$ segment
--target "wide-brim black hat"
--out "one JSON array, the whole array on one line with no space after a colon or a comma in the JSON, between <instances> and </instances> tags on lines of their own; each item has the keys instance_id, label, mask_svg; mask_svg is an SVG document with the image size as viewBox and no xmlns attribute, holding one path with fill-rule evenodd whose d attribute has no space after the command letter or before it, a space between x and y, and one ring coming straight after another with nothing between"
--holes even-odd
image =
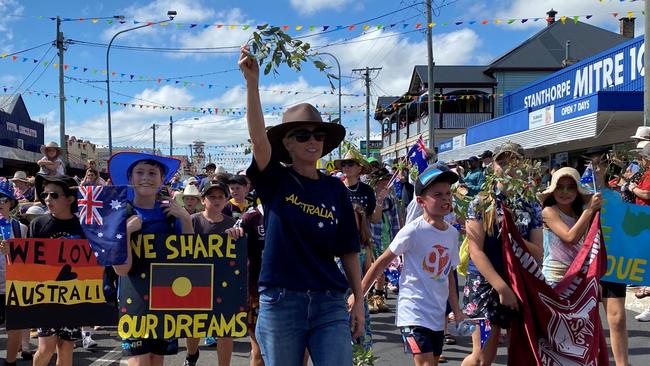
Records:
<instances>
[{"instance_id":1,"label":"wide-brim black hat","mask_svg":"<svg viewBox=\"0 0 650 366\"><path fill-rule=\"evenodd\" d=\"M323 143L323 148L321 157L326 155L336 148L342 142L345 137L346 130L343 126L339 124L323 122L319 112L315 107L307 103L303 103L289 108L283 115L282 123L272 127L267 132L267 136L271 145L273 157L279 161L285 163L291 163L292 160L282 141L288 132L296 128L312 126L317 127L327 132L327 136Z\"/></svg>"},{"instance_id":2,"label":"wide-brim black hat","mask_svg":"<svg viewBox=\"0 0 650 366\"><path fill-rule=\"evenodd\" d=\"M40 198L40 194L44 191L44 185L47 183L54 183L59 185L63 188L66 195L72 195L77 196L74 192L78 186L78 183L72 178L68 176L60 175L56 176L52 176L41 174L37 174L35 178L35 186L36 196L43 205L45 205L44 200Z\"/></svg>"}]
</instances>

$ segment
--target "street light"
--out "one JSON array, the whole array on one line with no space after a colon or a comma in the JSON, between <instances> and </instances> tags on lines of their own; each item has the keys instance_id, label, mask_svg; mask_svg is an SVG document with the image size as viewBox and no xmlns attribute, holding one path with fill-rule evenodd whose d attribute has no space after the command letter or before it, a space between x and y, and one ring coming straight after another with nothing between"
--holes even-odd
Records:
<instances>
[{"instance_id":1,"label":"street light","mask_svg":"<svg viewBox=\"0 0 650 366\"><path fill-rule=\"evenodd\" d=\"M327 55L332 57L335 61L337 65L338 71L338 111L339 119L338 123L342 125L341 101L342 94L341 83L341 69L340 64L338 60L333 54L326 52L318 52L318 55ZM339 159L341 156L341 148L339 144L338 151Z\"/></svg>"},{"instance_id":2,"label":"street light","mask_svg":"<svg viewBox=\"0 0 650 366\"><path fill-rule=\"evenodd\" d=\"M107 95L108 129L108 137L109 153L109 157L112 156L112 131L111 112L110 79L109 56L111 47L113 42L118 35L131 31L142 28L152 26L158 24L164 23L173 20L177 13L176 11L168 11L167 13L168 19L156 22L151 22L131 28L123 30L115 34L110 41L107 48L106 55L106 73ZM123 20L125 16L120 15L113 18L120 20Z\"/></svg>"},{"instance_id":3,"label":"street light","mask_svg":"<svg viewBox=\"0 0 650 366\"><path fill-rule=\"evenodd\" d=\"M169 152L170 158L173 154L173 140L172 133L173 123L176 122L181 122L191 120L199 120L199 118L197 117L190 118L186 119L178 120L174 121L172 116L170 116L169 121L170 141L170 149L169 147L170 154Z\"/></svg>"}]
</instances>

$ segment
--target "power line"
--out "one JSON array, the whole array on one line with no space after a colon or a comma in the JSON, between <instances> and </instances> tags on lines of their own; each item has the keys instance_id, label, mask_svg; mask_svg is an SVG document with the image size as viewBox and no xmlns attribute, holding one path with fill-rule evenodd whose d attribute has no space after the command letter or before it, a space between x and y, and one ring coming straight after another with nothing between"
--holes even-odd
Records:
<instances>
[{"instance_id":1,"label":"power line","mask_svg":"<svg viewBox=\"0 0 650 366\"><path fill-rule=\"evenodd\" d=\"M44 58L45 58L52 48L52 44L50 46L37 62L32 69L19 85L15 88L15 92L11 94L11 98L8 98L6 103L1 106L0 109L4 109L13 98L15 95L20 94L20 89L23 85L29 78L39 66ZM29 89L28 87L26 90Z\"/></svg>"},{"instance_id":2,"label":"power line","mask_svg":"<svg viewBox=\"0 0 650 366\"><path fill-rule=\"evenodd\" d=\"M36 46L35 46L22 50L7 54L3 55L3 57L8 57L12 56L26 52L42 47L46 45L51 45L51 43L53 42L49 41Z\"/></svg>"}]
</instances>

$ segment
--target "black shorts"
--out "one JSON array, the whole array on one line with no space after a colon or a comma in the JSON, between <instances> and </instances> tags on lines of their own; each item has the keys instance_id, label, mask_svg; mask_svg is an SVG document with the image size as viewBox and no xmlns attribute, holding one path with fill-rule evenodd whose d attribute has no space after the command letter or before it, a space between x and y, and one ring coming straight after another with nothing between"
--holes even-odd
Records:
<instances>
[{"instance_id":1,"label":"black shorts","mask_svg":"<svg viewBox=\"0 0 650 366\"><path fill-rule=\"evenodd\" d=\"M37 331L38 337L43 337L56 336L62 340L67 341L75 342L82 338L82 332L80 327L61 327L57 328L38 328Z\"/></svg>"},{"instance_id":2,"label":"black shorts","mask_svg":"<svg viewBox=\"0 0 650 366\"><path fill-rule=\"evenodd\" d=\"M138 356L150 353L160 356L173 355L178 353L178 339L122 339L122 352L124 357Z\"/></svg>"},{"instance_id":3,"label":"black shorts","mask_svg":"<svg viewBox=\"0 0 650 366\"><path fill-rule=\"evenodd\" d=\"M626 298L626 284L610 282L605 281L601 281L602 290L602 298Z\"/></svg>"},{"instance_id":4,"label":"black shorts","mask_svg":"<svg viewBox=\"0 0 650 366\"><path fill-rule=\"evenodd\" d=\"M402 327L401 332L404 344L405 353L417 354L432 353L436 356L440 356L442 353L444 338L444 331L434 331L424 327L416 326L409 326L407 327Z\"/></svg>"}]
</instances>

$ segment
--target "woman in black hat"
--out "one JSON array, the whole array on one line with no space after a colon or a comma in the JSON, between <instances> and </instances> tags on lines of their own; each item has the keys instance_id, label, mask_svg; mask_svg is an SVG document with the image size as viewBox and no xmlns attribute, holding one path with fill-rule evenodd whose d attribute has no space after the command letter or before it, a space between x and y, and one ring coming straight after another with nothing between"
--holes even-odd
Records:
<instances>
[{"instance_id":1,"label":"woman in black hat","mask_svg":"<svg viewBox=\"0 0 650 366\"><path fill-rule=\"evenodd\" d=\"M362 298L360 282L359 241L353 210L345 186L337 179L320 173L316 167L317 160L334 149L345 137L345 128L339 124L324 123L318 111L311 105L304 103L287 109L280 124L266 131L258 89L259 67L249 55L248 47L243 46L238 63L247 83L247 123L253 151L253 161L246 173L254 185L264 206L266 229L266 240L259 283L260 287L260 307L256 333L266 365L302 365L304 350L308 349L314 365L352 365L351 340L360 336L364 330L364 311L362 302L357 302L348 314L344 294L349 285L356 298ZM334 260L335 255L342 259L346 277L339 271Z\"/></svg>"}]
</instances>

